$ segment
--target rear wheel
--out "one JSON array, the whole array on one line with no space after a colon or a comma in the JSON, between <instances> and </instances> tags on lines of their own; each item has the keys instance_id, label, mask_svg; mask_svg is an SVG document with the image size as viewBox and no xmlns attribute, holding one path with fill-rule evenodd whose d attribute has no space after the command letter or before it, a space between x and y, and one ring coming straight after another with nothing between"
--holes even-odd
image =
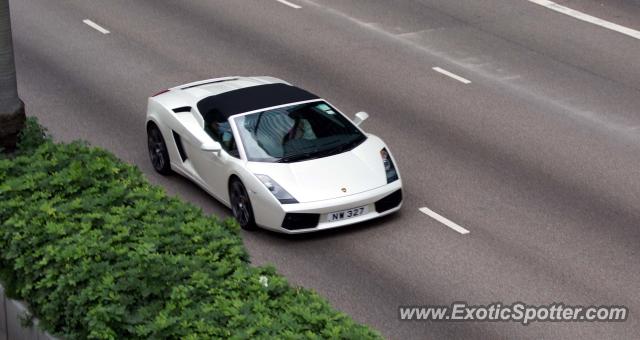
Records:
<instances>
[{"instance_id":1,"label":"rear wheel","mask_svg":"<svg viewBox=\"0 0 640 340\"><path fill-rule=\"evenodd\" d=\"M168 154L167 147L162 134L159 129L156 125L152 123L148 126L147 130L148 144L148 149L151 162L155 170L159 173L163 175L167 175L171 173L170 159Z\"/></svg>"},{"instance_id":2,"label":"rear wheel","mask_svg":"<svg viewBox=\"0 0 640 340\"><path fill-rule=\"evenodd\" d=\"M255 230L256 226L251 204L248 194L244 186L240 180L235 179L231 182L229 190L231 205L234 217L243 229L248 230Z\"/></svg>"}]
</instances>

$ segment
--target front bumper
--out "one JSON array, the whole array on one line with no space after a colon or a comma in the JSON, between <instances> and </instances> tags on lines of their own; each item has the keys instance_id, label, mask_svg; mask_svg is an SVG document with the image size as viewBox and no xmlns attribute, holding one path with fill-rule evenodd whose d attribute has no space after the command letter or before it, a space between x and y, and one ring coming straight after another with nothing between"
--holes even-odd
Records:
<instances>
[{"instance_id":1,"label":"front bumper","mask_svg":"<svg viewBox=\"0 0 640 340\"><path fill-rule=\"evenodd\" d=\"M288 204L259 208L254 203L254 211L257 224L264 228L283 233L292 234L306 233L335 228L374 219L398 211L402 205L401 191L402 187L401 179L375 189L352 195L333 199L306 203ZM362 206L367 206L367 213L356 217L334 221L328 221L328 214L334 212ZM291 218L301 217L306 225L316 225L313 227L299 228ZM306 216L301 216L297 214L313 214ZM315 216L316 224L311 216ZM289 223L284 223L286 217Z\"/></svg>"}]
</instances>

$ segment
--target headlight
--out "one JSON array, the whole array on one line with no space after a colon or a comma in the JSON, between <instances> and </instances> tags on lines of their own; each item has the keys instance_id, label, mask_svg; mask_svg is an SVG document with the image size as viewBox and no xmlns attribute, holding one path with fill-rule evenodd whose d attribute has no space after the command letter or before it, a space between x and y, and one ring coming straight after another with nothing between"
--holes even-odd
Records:
<instances>
[{"instance_id":1,"label":"headlight","mask_svg":"<svg viewBox=\"0 0 640 340\"><path fill-rule=\"evenodd\" d=\"M398 175L396 169L390 156L386 148L383 148L380 152L380 153L384 167L386 173L387 183L390 183L396 180L398 180Z\"/></svg>"},{"instance_id":2,"label":"headlight","mask_svg":"<svg viewBox=\"0 0 640 340\"><path fill-rule=\"evenodd\" d=\"M285 204L289 204L300 203L291 195L276 182L267 175L256 174L255 176L261 181L280 203Z\"/></svg>"}]
</instances>

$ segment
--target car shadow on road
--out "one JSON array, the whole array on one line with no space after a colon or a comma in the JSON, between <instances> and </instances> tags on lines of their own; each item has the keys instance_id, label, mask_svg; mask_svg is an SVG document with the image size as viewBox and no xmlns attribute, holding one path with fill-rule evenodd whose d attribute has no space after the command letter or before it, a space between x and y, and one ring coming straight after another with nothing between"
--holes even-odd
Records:
<instances>
[{"instance_id":1,"label":"car shadow on road","mask_svg":"<svg viewBox=\"0 0 640 340\"><path fill-rule=\"evenodd\" d=\"M285 234L261 228L251 233L259 233L270 238L286 241L304 241L328 239L338 237L342 237L367 232L380 232L386 228L392 228L390 222L400 218L402 215L402 208L400 211L371 220L365 221L351 225L329 229L321 230L313 232L298 234Z\"/></svg>"},{"instance_id":2,"label":"car shadow on road","mask_svg":"<svg viewBox=\"0 0 640 340\"><path fill-rule=\"evenodd\" d=\"M248 232L243 232L244 235L250 234L259 238L267 238L275 240L288 241L306 241L328 239L358 234L365 232L380 232L386 228L392 228L390 222L400 219L403 215L403 208L397 212L374 219L350 225L335 228L300 234L289 234L281 233L262 228ZM203 209L206 214L214 216L221 219L231 217L231 210L212 196L198 185L186 178L180 175L175 173L169 176L161 176L149 171L153 176L152 182L156 185L162 186L171 195L175 195ZM147 173L147 177L152 177Z\"/></svg>"}]
</instances>

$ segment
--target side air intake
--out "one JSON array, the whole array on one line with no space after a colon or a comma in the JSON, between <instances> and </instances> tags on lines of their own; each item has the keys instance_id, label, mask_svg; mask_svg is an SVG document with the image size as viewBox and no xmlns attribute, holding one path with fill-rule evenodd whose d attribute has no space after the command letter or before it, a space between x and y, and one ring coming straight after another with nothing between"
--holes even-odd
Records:
<instances>
[{"instance_id":1,"label":"side air intake","mask_svg":"<svg viewBox=\"0 0 640 340\"><path fill-rule=\"evenodd\" d=\"M183 146L180 135L176 133L176 132L172 130L173 135L176 145L178 151L181 158L182 162L185 162L187 159L188 158Z\"/></svg>"}]
</instances>

